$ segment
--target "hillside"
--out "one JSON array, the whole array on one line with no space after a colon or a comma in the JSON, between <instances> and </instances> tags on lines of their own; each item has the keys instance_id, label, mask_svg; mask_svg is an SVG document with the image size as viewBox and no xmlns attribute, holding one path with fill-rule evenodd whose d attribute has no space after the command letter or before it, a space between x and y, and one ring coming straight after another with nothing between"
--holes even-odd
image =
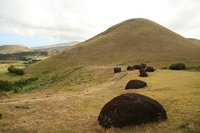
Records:
<instances>
[{"instance_id":1,"label":"hillside","mask_svg":"<svg viewBox=\"0 0 200 133\"><path fill-rule=\"evenodd\" d=\"M81 42L75 41L71 41L73 42L63 43L51 45L42 46L38 47L34 47L31 49L35 50L39 50L51 52L61 52L65 50L66 49L70 49L71 47L72 46L77 44Z\"/></svg>"},{"instance_id":2,"label":"hillside","mask_svg":"<svg viewBox=\"0 0 200 133\"><path fill-rule=\"evenodd\" d=\"M189 38L188 38L190 41L200 47L200 40L199 39Z\"/></svg>"},{"instance_id":3,"label":"hillside","mask_svg":"<svg viewBox=\"0 0 200 133\"><path fill-rule=\"evenodd\" d=\"M46 67L48 64L48 71L56 71L63 68L71 66L84 65L110 65L131 64L136 63L143 62L147 63L151 65L158 66L168 65L175 62L184 62L191 65L196 65L200 63L199 59L200 57L200 53L199 55L200 48L187 39L164 27L156 23L146 19L132 19L120 23L113 26L105 31L94 37L84 42L74 46L69 50L36 64L35 64L27 69L30 73L35 72L41 73L40 72L46 71Z\"/></svg>"},{"instance_id":4,"label":"hillside","mask_svg":"<svg viewBox=\"0 0 200 133\"><path fill-rule=\"evenodd\" d=\"M2 45L4 46L0 46L0 52L1 54L14 53L24 52L31 51L31 49L30 49L24 45Z\"/></svg>"}]
</instances>

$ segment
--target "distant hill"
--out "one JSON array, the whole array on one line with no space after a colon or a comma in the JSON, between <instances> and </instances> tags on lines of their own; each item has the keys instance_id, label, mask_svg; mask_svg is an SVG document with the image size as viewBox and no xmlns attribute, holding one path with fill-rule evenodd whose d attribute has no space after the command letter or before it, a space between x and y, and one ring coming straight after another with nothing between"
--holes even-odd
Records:
<instances>
[{"instance_id":1,"label":"distant hill","mask_svg":"<svg viewBox=\"0 0 200 133\"><path fill-rule=\"evenodd\" d=\"M2 54L13 53L26 52L31 51L31 49L24 45L2 45L4 46L0 46L0 53Z\"/></svg>"},{"instance_id":2,"label":"distant hill","mask_svg":"<svg viewBox=\"0 0 200 133\"><path fill-rule=\"evenodd\" d=\"M199 39L189 38L188 38L190 41L200 47L200 40Z\"/></svg>"},{"instance_id":3,"label":"distant hill","mask_svg":"<svg viewBox=\"0 0 200 133\"><path fill-rule=\"evenodd\" d=\"M30 66L27 70L31 72L37 72L39 73L45 70L48 65L48 71L55 71L59 69L63 69L70 66L95 65L124 65L138 63L142 62L147 63L151 65L157 66L161 66L168 65L175 62L182 62L186 63L190 65L199 65L200 61L200 47L194 44L189 40L174 32L152 21L145 19L138 18L140 19L133 19L125 21L111 27L105 31L90 39L73 47L69 50L50 58L43 61Z\"/></svg>"},{"instance_id":4,"label":"distant hill","mask_svg":"<svg viewBox=\"0 0 200 133\"><path fill-rule=\"evenodd\" d=\"M65 50L66 49L72 48L70 47L81 42L77 41L71 41L73 42L63 43L51 45L42 46L38 47L34 47L31 49L35 50L39 50L51 52L60 52Z\"/></svg>"}]
</instances>

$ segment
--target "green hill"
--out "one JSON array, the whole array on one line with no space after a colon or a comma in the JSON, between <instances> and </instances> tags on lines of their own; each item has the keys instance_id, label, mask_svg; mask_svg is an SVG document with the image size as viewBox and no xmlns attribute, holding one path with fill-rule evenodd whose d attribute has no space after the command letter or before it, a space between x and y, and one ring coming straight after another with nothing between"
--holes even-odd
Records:
<instances>
[{"instance_id":1,"label":"green hill","mask_svg":"<svg viewBox=\"0 0 200 133\"><path fill-rule=\"evenodd\" d=\"M4 46L0 46L0 53L2 54L15 53L24 52L31 51L31 49L30 49L24 45L2 45Z\"/></svg>"},{"instance_id":2,"label":"green hill","mask_svg":"<svg viewBox=\"0 0 200 133\"><path fill-rule=\"evenodd\" d=\"M56 71L71 66L96 65L118 65L138 63L143 62L156 66L161 66L168 65L175 62L184 62L190 65L196 65L199 63L200 53L199 55L200 48L189 40L166 28L156 23L146 19L133 19L125 21L111 27L105 31L90 39L73 47L69 50L65 51L64 52L53 57L35 64L26 69L32 73L43 72L47 69L47 65L49 71Z\"/></svg>"}]
</instances>

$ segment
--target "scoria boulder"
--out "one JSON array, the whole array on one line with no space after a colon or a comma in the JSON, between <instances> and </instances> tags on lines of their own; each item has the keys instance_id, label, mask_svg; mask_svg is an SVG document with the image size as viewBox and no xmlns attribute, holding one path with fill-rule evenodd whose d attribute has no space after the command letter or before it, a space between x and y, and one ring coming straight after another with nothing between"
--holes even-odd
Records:
<instances>
[{"instance_id":1,"label":"scoria boulder","mask_svg":"<svg viewBox=\"0 0 200 133\"><path fill-rule=\"evenodd\" d=\"M141 69L139 70L140 74L139 76L142 77L148 77L148 74L147 74L145 69Z\"/></svg>"},{"instance_id":2,"label":"scoria boulder","mask_svg":"<svg viewBox=\"0 0 200 133\"><path fill-rule=\"evenodd\" d=\"M130 80L127 84L125 88L126 89L137 89L145 87L147 84L146 82L139 80Z\"/></svg>"},{"instance_id":3,"label":"scoria boulder","mask_svg":"<svg viewBox=\"0 0 200 133\"><path fill-rule=\"evenodd\" d=\"M121 67L114 67L114 73L117 73L121 72Z\"/></svg>"},{"instance_id":4,"label":"scoria boulder","mask_svg":"<svg viewBox=\"0 0 200 133\"><path fill-rule=\"evenodd\" d=\"M141 69L141 66L137 64L132 66L135 68L133 69Z\"/></svg>"},{"instance_id":5,"label":"scoria boulder","mask_svg":"<svg viewBox=\"0 0 200 133\"><path fill-rule=\"evenodd\" d=\"M116 97L112 99L112 100L105 104L100 113L98 117L99 124L104 128L108 128L113 127L121 128L125 126L132 125L138 125L152 122L156 122L167 119L167 115L165 110L161 104L155 100L140 94L132 93L126 93L128 94L123 94Z\"/></svg>"},{"instance_id":6,"label":"scoria boulder","mask_svg":"<svg viewBox=\"0 0 200 133\"><path fill-rule=\"evenodd\" d=\"M129 66L128 65L127 70L132 71L130 70L134 70L134 67L133 66Z\"/></svg>"}]
</instances>

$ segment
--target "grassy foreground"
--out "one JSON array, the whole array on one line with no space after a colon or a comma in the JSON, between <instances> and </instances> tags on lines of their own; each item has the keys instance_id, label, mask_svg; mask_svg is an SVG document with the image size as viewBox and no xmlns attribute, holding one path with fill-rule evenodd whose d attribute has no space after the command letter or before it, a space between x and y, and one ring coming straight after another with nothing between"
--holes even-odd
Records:
<instances>
[{"instance_id":1,"label":"grassy foreground","mask_svg":"<svg viewBox=\"0 0 200 133\"><path fill-rule=\"evenodd\" d=\"M113 133L120 132L126 133L133 132L139 133L143 132L148 133L157 133L188 132L192 132L196 133L200 132L200 81L200 72L179 71L159 70L154 73L150 73L148 78L138 78L138 71L128 72L122 79L114 80L111 82L106 82L99 85L87 88L85 88L83 84L83 90L69 92L64 90L70 89L72 86L65 85L60 91L54 86L56 91L52 91L54 88L49 91L39 90L35 92L22 94L17 94L8 99L0 100L0 112L4 116L0 120L0 132L12 132L16 133L31 132L89 132L100 132ZM112 128L108 130L103 129L98 125L97 118L100 111L104 104L116 96L127 92L133 92L143 94L152 98L160 102L166 110L168 115L168 120L164 122L148 124L134 127L131 126L120 129ZM131 79L142 79L148 83L148 88L137 90L124 90L125 84ZM75 89L76 85L72 87ZM113 77L120 75L118 74Z\"/></svg>"}]
</instances>

